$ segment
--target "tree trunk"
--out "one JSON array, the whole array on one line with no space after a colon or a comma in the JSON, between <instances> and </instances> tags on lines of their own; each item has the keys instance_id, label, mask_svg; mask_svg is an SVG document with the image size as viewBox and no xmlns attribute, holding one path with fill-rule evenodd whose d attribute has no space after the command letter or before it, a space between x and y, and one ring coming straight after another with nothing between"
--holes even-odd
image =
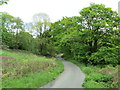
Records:
<instances>
[{"instance_id":1,"label":"tree trunk","mask_svg":"<svg viewBox=\"0 0 120 90\"><path fill-rule=\"evenodd\" d=\"M89 44L89 51L90 51L89 55L91 55L92 51L92 41L90 41Z\"/></svg>"},{"instance_id":2,"label":"tree trunk","mask_svg":"<svg viewBox=\"0 0 120 90\"><path fill-rule=\"evenodd\" d=\"M93 52L96 52L98 47L98 40L96 39L95 38L94 43Z\"/></svg>"}]
</instances>

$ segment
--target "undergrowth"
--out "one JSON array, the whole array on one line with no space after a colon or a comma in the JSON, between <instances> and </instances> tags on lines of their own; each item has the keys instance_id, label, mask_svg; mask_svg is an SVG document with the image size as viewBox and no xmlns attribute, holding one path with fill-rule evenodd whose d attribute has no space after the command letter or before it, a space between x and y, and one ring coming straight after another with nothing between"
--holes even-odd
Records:
<instances>
[{"instance_id":1,"label":"undergrowth","mask_svg":"<svg viewBox=\"0 0 120 90\"><path fill-rule=\"evenodd\" d=\"M102 67L97 65L97 66L90 65L86 65L77 61L73 60L70 60L71 62L79 66L80 68L86 75L84 82L82 86L84 87L82 88L119 88L120 79L118 75L119 71L119 65L118 65L114 67L111 65L107 65Z\"/></svg>"}]
</instances>

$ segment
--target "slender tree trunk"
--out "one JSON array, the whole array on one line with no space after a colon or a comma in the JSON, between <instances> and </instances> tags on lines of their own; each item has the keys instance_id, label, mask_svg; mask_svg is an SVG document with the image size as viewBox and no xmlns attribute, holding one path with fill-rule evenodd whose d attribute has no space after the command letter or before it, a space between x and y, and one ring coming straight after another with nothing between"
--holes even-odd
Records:
<instances>
[{"instance_id":1,"label":"slender tree trunk","mask_svg":"<svg viewBox=\"0 0 120 90\"><path fill-rule=\"evenodd\" d=\"M92 51L92 41L90 41L89 44L89 51L90 51L89 55L91 55Z\"/></svg>"},{"instance_id":2,"label":"slender tree trunk","mask_svg":"<svg viewBox=\"0 0 120 90\"><path fill-rule=\"evenodd\" d=\"M96 52L98 47L98 40L96 38L94 41L94 48L93 46L94 50L93 48L94 51L92 52Z\"/></svg>"}]
</instances>

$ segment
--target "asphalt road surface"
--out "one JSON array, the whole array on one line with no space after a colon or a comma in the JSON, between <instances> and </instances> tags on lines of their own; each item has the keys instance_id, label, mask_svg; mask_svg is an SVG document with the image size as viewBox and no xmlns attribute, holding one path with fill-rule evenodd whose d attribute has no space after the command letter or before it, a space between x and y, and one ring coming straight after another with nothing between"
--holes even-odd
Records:
<instances>
[{"instance_id":1,"label":"asphalt road surface","mask_svg":"<svg viewBox=\"0 0 120 90\"><path fill-rule=\"evenodd\" d=\"M46 85L40 88L82 88L82 83L84 82L85 74L81 71L79 67L72 63L68 61L62 60L62 61L64 65L64 72L56 79Z\"/></svg>"}]
</instances>

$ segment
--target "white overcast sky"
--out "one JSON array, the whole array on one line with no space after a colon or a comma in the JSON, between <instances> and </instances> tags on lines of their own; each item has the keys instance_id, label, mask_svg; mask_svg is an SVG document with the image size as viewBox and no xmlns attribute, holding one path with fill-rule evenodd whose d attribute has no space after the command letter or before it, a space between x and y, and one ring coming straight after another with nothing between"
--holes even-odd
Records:
<instances>
[{"instance_id":1,"label":"white overcast sky","mask_svg":"<svg viewBox=\"0 0 120 90\"><path fill-rule=\"evenodd\" d=\"M118 11L118 3L120 0L9 0L8 4L6 5L4 5L0 6L0 12L7 12L11 15L16 16L14 17L19 17L25 22L30 22L32 21L32 17L34 14L42 12L48 14L51 20L51 22L54 22L60 19L64 16L69 16L67 17L75 16L79 16L79 11L83 9L85 7L89 6L91 2L98 4L105 4L107 8L108 7L111 7L114 11Z\"/></svg>"}]
</instances>

